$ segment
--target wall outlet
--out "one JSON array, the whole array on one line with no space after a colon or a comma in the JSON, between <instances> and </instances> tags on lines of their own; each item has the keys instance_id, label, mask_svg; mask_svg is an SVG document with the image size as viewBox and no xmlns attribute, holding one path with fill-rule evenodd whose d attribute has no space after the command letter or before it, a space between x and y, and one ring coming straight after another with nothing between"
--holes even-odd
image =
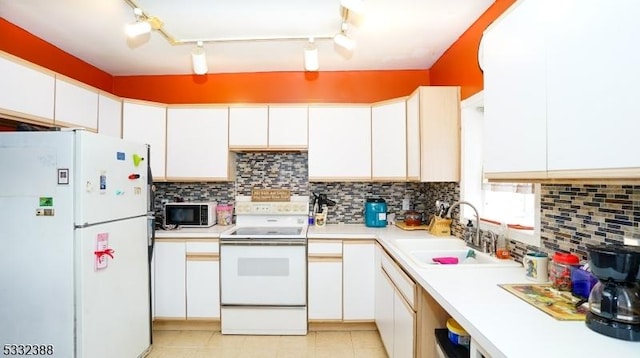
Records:
<instances>
[{"instance_id":1,"label":"wall outlet","mask_svg":"<svg viewBox=\"0 0 640 358\"><path fill-rule=\"evenodd\" d=\"M408 198L404 198L402 201L402 210L410 210L410 199Z\"/></svg>"},{"instance_id":2,"label":"wall outlet","mask_svg":"<svg viewBox=\"0 0 640 358\"><path fill-rule=\"evenodd\" d=\"M624 245L633 246L640 246L640 239L636 238L634 238L624 237L624 241L623 243Z\"/></svg>"}]
</instances>

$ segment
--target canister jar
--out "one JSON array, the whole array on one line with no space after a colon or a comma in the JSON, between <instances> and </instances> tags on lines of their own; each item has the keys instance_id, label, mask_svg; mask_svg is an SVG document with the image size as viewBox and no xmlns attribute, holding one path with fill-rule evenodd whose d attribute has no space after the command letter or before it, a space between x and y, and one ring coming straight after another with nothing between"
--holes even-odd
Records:
<instances>
[{"instance_id":1,"label":"canister jar","mask_svg":"<svg viewBox=\"0 0 640 358\"><path fill-rule=\"evenodd\" d=\"M571 274L573 269L578 267L579 263L579 258L575 255L569 253L557 252L553 255L549 273L552 284L552 287L561 291L571 291L572 287L571 282Z\"/></svg>"},{"instance_id":2,"label":"canister jar","mask_svg":"<svg viewBox=\"0 0 640 358\"><path fill-rule=\"evenodd\" d=\"M222 226L231 225L232 223L233 210L233 206L231 205L218 205L216 209L217 217L217 224Z\"/></svg>"}]
</instances>

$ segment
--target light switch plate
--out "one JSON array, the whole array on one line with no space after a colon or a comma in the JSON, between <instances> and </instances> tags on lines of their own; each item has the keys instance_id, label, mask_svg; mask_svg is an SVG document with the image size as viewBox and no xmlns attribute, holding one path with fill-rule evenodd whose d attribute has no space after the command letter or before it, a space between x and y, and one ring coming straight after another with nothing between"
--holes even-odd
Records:
<instances>
[{"instance_id":1,"label":"light switch plate","mask_svg":"<svg viewBox=\"0 0 640 358\"><path fill-rule=\"evenodd\" d=\"M410 199L406 198L402 200L402 210L410 210Z\"/></svg>"}]
</instances>

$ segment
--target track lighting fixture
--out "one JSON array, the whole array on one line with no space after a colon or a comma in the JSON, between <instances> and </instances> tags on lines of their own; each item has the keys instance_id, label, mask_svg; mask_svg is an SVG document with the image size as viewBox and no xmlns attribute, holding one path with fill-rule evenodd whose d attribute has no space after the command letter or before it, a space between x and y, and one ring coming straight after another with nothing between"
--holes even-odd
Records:
<instances>
[{"instance_id":1,"label":"track lighting fixture","mask_svg":"<svg viewBox=\"0 0 640 358\"><path fill-rule=\"evenodd\" d=\"M150 33L152 28L151 23L144 18L142 10L139 8L134 8L134 14L137 20L133 23L127 24L125 26L125 31L126 35L130 38L134 38L143 34Z\"/></svg>"},{"instance_id":2,"label":"track lighting fixture","mask_svg":"<svg viewBox=\"0 0 640 358\"><path fill-rule=\"evenodd\" d=\"M193 71L196 75L202 75L208 73L208 66L207 61L206 54L204 50L202 41L198 41L196 48L192 50L191 54Z\"/></svg>"},{"instance_id":3,"label":"track lighting fixture","mask_svg":"<svg viewBox=\"0 0 640 358\"><path fill-rule=\"evenodd\" d=\"M319 67L318 50L313 37L311 37L304 50L304 67L306 71L318 71Z\"/></svg>"},{"instance_id":4,"label":"track lighting fixture","mask_svg":"<svg viewBox=\"0 0 640 358\"><path fill-rule=\"evenodd\" d=\"M285 40L302 41L308 38L301 36L263 37L221 38L177 39L164 29L162 21L157 17L151 16L140 8L136 0L124 0L133 10L136 21L125 25L125 31L128 37L132 38L149 33L153 30L166 39L170 45L196 45L191 52L192 70L197 75L203 75L208 73L207 57L204 48L204 43L210 44L215 43L271 41L280 41ZM340 0L341 12L341 29L332 37L331 32L310 37L304 48L304 71L318 71L319 67L318 49L315 40L333 40L335 44L349 51L353 50L356 44L355 40L349 37L347 33L349 26L350 14L361 14L364 10L365 4L363 0Z\"/></svg>"},{"instance_id":5,"label":"track lighting fixture","mask_svg":"<svg viewBox=\"0 0 640 358\"><path fill-rule=\"evenodd\" d=\"M346 33L348 28L348 24L345 22L342 23L341 31L337 34L334 37L334 42L338 45L346 50L350 51L354 49L355 45L355 40L352 39L348 37Z\"/></svg>"},{"instance_id":6,"label":"track lighting fixture","mask_svg":"<svg viewBox=\"0 0 640 358\"><path fill-rule=\"evenodd\" d=\"M365 8L365 4L363 0L341 0L341 6L346 9L355 13L359 14L363 13Z\"/></svg>"}]
</instances>

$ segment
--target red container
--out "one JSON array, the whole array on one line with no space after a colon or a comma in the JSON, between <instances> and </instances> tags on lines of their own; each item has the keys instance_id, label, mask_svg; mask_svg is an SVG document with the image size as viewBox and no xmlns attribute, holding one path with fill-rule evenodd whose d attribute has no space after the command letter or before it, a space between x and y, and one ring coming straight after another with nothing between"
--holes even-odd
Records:
<instances>
[{"instance_id":1,"label":"red container","mask_svg":"<svg viewBox=\"0 0 640 358\"><path fill-rule=\"evenodd\" d=\"M571 291L572 288L571 283L571 274L573 268L578 266L580 261L578 256L569 253L557 252L553 255L549 274L552 285L555 289L562 291Z\"/></svg>"}]
</instances>

